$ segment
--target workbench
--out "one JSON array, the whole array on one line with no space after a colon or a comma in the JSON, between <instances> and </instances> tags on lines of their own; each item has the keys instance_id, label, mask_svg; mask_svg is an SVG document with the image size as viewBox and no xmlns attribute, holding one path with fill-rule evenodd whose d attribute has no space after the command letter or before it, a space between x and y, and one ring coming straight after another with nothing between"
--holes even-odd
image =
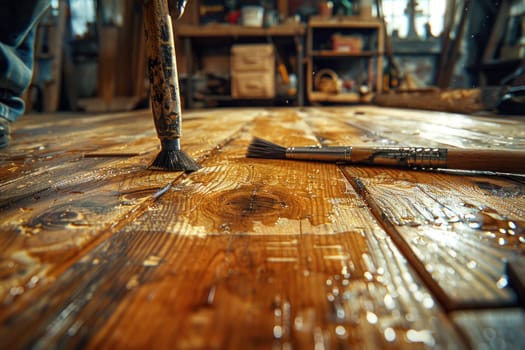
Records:
<instances>
[{"instance_id":1,"label":"workbench","mask_svg":"<svg viewBox=\"0 0 525 350\"><path fill-rule=\"evenodd\" d=\"M448 171L426 171L301 161L245 158L246 150L254 135L285 146L326 145L362 145L521 149L525 146L525 121L522 117L478 116L363 106L221 109L184 112L182 148L203 166L199 171L188 174L147 169L159 149L150 111L92 115L62 114L26 116L15 124L12 145L0 153L0 348L169 349L409 349L430 348L517 349L525 343L523 276L525 244L525 177L518 175Z\"/></svg>"}]
</instances>

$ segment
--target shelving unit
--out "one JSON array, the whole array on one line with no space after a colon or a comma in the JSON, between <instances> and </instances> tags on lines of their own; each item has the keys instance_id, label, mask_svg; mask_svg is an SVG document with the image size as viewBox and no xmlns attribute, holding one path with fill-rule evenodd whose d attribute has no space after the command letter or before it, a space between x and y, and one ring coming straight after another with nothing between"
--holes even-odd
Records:
<instances>
[{"instance_id":1,"label":"shelving unit","mask_svg":"<svg viewBox=\"0 0 525 350\"><path fill-rule=\"evenodd\" d=\"M309 20L307 31L307 95L310 102L331 102L352 103L368 101L374 91L381 91L382 87L384 39L381 21L371 19L364 19L356 17L340 17L325 19L318 17L314 17ZM332 79L334 85L339 88L328 91L315 83L324 78L317 75L321 72L326 72L327 68L333 74L325 79ZM341 40L346 40L349 44L341 44Z\"/></svg>"},{"instance_id":2,"label":"shelving unit","mask_svg":"<svg viewBox=\"0 0 525 350\"><path fill-rule=\"evenodd\" d=\"M269 28L222 24L196 25L180 24L174 27L176 37L184 43L184 52L187 78L186 85L186 103L189 108L193 108L195 104L194 98L195 93L194 76L200 64L204 57L214 57L226 56L229 62L230 50L233 45L238 44L272 43L277 49L276 55L291 56L296 63L291 71L297 75L297 90L295 96L291 96L286 99L293 101L300 107L304 104L303 100L304 88L302 64L304 57L303 41L305 30L304 25L297 23L273 26ZM204 100L221 101L228 101L237 100L230 95L205 95Z\"/></svg>"}]
</instances>

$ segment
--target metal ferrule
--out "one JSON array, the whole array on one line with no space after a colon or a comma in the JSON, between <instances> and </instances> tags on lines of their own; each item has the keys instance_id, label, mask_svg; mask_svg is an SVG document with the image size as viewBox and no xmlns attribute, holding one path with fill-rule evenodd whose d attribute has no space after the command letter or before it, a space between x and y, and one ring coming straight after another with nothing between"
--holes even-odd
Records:
<instances>
[{"instance_id":1,"label":"metal ferrule","mask_svg":"<svg viewBox=\"0 0 525 350\"><path fill-rule=\"evenodd\" d=\"M172 139L161 139L161 142L162 150L180 150L181 148L180 142L180 138L176 138Z\"/></svg>"},{"instance_id":2,"label":"metal ferrule","mask_svg":"<svg viewBox=\"0 0 525 350\"><path fill-rule=\"evenodd\" d=\"M285 154L287 159L322 161L351 164L361 164L374 165L395 166L413 168L434 169L447 167L447 149L443 148L434 148L412 147L400 148L396 147L388 148L346 147L342 146L340 147L291 147L287 148Z\"/></svg>"},{"instance_id":3,"label":"metal ferrule","mask_svg":"<svg viewBox=\"0 0 525 350\"><path fill-rule=\"evenodd\" d=\"M290 159L307 160L311 160L333 162L351 162L352 154L352 147L290 147L286 149L286 158Z\"/></svg>"},{"instance_id":4,"label":"metal ferrule","mask_svg":"<svg viewBox=\"0 0 525 350\"><path fill-rule=\"evenodd\" d=\"M408 148L393 148L377 149L370 158L371 164L386 165L392 165L403 166L411 168L422 168L427 169L446 168L447 164L447 149L441 148L406 147Z\"/></svg>"}]
</instances>

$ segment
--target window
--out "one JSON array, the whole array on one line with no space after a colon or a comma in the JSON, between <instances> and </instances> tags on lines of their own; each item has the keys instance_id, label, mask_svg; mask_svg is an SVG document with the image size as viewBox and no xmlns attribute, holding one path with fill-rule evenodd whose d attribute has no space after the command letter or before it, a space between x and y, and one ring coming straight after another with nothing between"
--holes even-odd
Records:
<instances>
[{"instance_id":1,"label":"window","mask_svg":"<svg viewBox=\"0 0 525 350\"><path fill-rule=\"evenodd\" d=\"M73 37L83 37L90 32L89 24L93 25L96 20L96 7L95 0L69 0L70 4L72 33Z\"/></svg>"},{"instance_id":2,"label":"window","mask_svg":"<svg viewBox=\"0 0 525 350\"><path fill-rule=\"evenodd\" d=\"M426 31L425 27L427 23L430 25L431 35L438 36L442 33L443 29L446 6L446 1L426 0L383 0L383 10L389 33L396 31L400 37L405 38L411 36L410 30L413 30L419 38L424 38ZM410 16L410 11L415 11L414 15L413 28L411 23Z\"/></svg>"}]
</instances>

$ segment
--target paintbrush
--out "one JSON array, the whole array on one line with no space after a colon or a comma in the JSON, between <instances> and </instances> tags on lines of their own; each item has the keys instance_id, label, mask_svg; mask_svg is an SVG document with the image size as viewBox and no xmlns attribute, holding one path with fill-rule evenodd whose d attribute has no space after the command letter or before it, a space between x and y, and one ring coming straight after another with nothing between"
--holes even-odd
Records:
<instances>
[{"instance_id":1,"label":"paintbrush","mask_svg":"<svg viewBox=\"0 0 525 350\"><path fill-rule=\"evenodd\" d=\"M525 173L525 152L521 151L443 148L409 147L362 147L346 146L324 147L284 147L259 138L254 138L248 149L246 156L253 158L280 159L288 159L331 162L343 164L352 164L388 166L423 169L448 169L486 171L521 174Z\"/></svg>"},{"instance_id":2,"label":"paintbrush","mask_svg":"<svg viewBox=\"0 0 525 350\"><path fill-rule=\"evenodd\" d=\"M180 141L181 135L181 109L180 92L171 17L169 13L167 0L144 0L144 23L147 51L147 62L150 86L150 97L155 127L161 143L161 150L151 165L152 168L164 170L189 172L198 170L200 166L181 149ZM186 1L176 1L170 0L170 4L178 17L182 15Z\"/></svg>"}]
</instances>

